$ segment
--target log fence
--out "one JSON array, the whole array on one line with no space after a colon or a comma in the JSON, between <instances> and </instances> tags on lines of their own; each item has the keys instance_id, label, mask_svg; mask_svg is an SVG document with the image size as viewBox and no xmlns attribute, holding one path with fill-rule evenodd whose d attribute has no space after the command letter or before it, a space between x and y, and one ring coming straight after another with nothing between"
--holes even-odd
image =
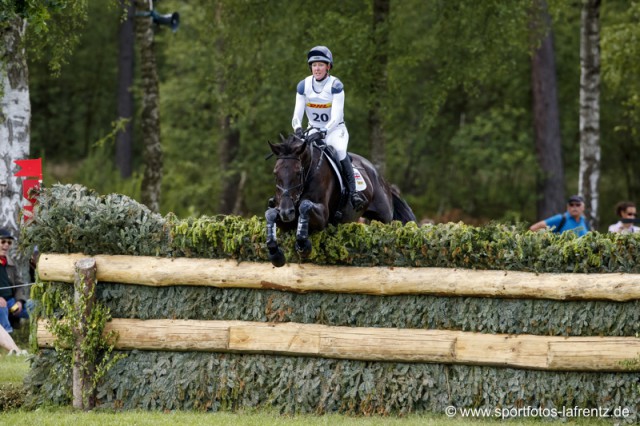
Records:
<instances>
[{"instance_id":1,"label":"log fence","mask_svg":"<svg viewBox=\"0 0 640 426\"><path fill-rule=\"evenodd\" d=\"M464 364L561 371L624 371L630 368L623 362L640 356L640 339L633 337L571 337L494 334L461 331L330 326L314 324L186 320L142 320L113 318L104 332L115 331L120 335L115 349L130 350L203 351L245 353L264 353L360 360ZM186 285L234 288L276 289L299 292L322 291L385 295L398 294L432 294L452 296L527 298L544 298L566 300L606 300L623 301L640 299L640 276L629 274L544 274L497 271L449 270L437 268L387 268L330 267L305 264L274 268L269 264L207 259L171 259L131 256L95 256L95 276L98 281L155 286ZM39 263L39 276L46 281L77 282L81 263L90 264L84 255L42 254ZM44 321L38 321L37 343L42 348L52 347L54 337L47 331Z\"/></svg>"}]
</instances>

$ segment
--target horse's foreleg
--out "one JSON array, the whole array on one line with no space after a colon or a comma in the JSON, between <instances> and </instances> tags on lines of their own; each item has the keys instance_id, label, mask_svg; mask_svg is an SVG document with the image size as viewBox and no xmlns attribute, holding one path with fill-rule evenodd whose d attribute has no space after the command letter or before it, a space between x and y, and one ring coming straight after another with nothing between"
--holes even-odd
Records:
<instances>
[{"instance_id":1,"label":"horse's foreleg","mask_svg":"<svg viewBox=\"0 0 640 426\"><path fill-rule=\"evenodd\" d=\"M281 267L285 264L286 260L284 253L278 246L276 234L277 232L276 220L278 216L278 212L276 208L270 208L265 211L265 216L267 223L266 231L267 233L267 237L266 241L269 254L268 256L273 265L277 267Z\"/></svg>"},{"instance_id":2,"label":"horse's foreleg","mask_svg":"<svg viewBox=\"0 0 640 426\"><path fill-rule=\"evenodd\" d=\"M299 216L298 225L296 233L296 242L295 247L302 257L306 257L311 253L312 247L311 243L308 238L309 234L309 223L310 213L314 206L314 203L308 200L304 200L300 203L299 210Z\"/></svg>"}]
</instances>

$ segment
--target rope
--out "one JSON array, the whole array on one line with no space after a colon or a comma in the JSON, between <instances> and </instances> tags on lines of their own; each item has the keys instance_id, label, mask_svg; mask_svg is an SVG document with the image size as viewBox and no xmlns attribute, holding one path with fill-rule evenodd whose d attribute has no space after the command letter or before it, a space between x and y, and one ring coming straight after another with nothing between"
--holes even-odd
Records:
<instances>
[{"instance_id":1,"label":"rope","mask_svg":"<svg viewBox=\"0 0 640 426\"><path fill-rule=\"evenodd\" d=\"M17 288L30 286L36 284L34 283L26 283L28 284L16 285L12 286L2 287L3 289L6 288Z\"/></svg>"}]
</instances>

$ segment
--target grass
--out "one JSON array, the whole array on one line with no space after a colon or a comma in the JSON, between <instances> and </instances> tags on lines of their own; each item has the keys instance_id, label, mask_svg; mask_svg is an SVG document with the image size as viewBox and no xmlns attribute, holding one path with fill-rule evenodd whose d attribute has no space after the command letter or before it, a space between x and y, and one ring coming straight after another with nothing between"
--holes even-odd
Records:
<instances>
[{"instance_id":1,"label":"grass","mask_svg":"<svg viewBox=\"0 0 640 426\"><path fill-rule=\"evenodd\" d=\"M17 385L21 385L29 370L29 364L28 357L24 356L8 356L6 350L2 350L3 353L0 356L0 385L10 384Z\"/></svg>"},{"instance_id":2,"label":"grass","mask_svg":"<svg viewBox=\"0 0 640 426\"><path fill-rule=\"evenodd\" d=\"M309 415L284 416L265 410L235 413L222 412L214 413L186 412L165 412L129 411L118 412L98 410L91 412L80 412L67 408L50 408L33 411L12 411L2 415L5 424L36 424L40 426L55 425L135 425L166 426L178 424L184 426L208 424L225 425L253 425L257 426L284 425L328 425L332 426L345 425L383 426L391 425L408 426L417 425L476 426L480 424L501 424L530 426L548 424L550 422L539 419L515 419L504 421L496 420L464 419L458 418L450 419L442 415L411 415L404 417L351 417L335 414L319 416ZM573 425L611 425L611 421L588 419L579 419L579 421L569 420L562 423Z\"/></svg>"},{"instance_id":3,"label":"grass","mask_svg":"<svg viewBox=\"0 0 640 426\"><path fill-rule=\"evenodd\" d=\"M0 349L0 385L21 385L29 369L28 357L22 356L8 356L6 349ZM21 348L28 348L29 332L28 325L24 324L14 329L12 336L17 345Z\"/></svg>"}]
</instances>

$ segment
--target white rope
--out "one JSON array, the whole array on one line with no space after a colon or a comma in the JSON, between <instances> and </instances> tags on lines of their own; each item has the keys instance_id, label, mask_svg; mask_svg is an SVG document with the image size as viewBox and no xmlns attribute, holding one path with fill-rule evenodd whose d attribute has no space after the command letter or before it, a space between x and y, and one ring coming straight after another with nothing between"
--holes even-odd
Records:
<instances>
[{"instance_id":1,"label":"white rope","mask_svg":"<svg viewBox=\"0 0 640 426\"><path fill-rule=\"evenodd\" d=\"M13 286L1 287L2 288L17 288L30 286L36 283L26 283L28 284L17 285Z\"/></svg>"}]
</instances>

